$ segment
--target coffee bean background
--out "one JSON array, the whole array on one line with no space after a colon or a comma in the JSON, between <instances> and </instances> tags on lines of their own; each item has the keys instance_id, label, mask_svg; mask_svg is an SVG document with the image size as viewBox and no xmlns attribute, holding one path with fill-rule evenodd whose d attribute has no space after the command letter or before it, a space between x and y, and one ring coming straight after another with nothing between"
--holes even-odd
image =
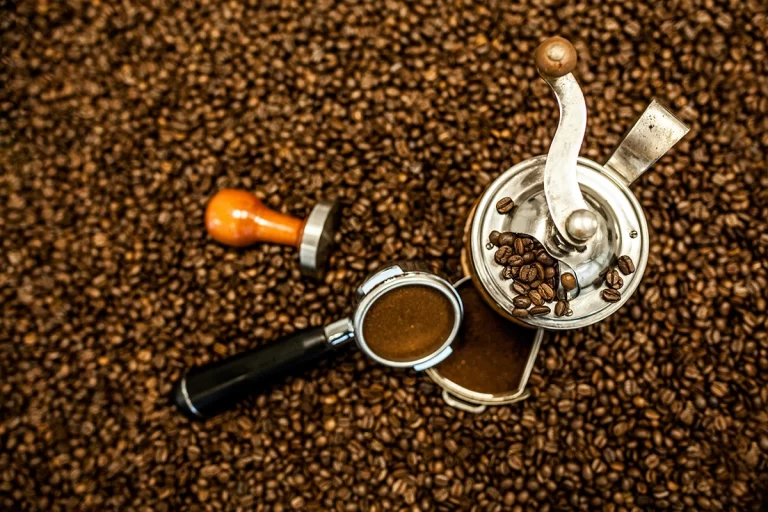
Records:
<instances>
[{"instance_id":1,"label":"coffee bean background","mask_svg":"<svg viewBox=\"0 0 768 512\"><path fill-rule=\"evenodd\" d=\"M0 247L0 508L11 510L532 510L756 509L768 486L768 336L766 328L768 85L766 5L762 1L582 2L307 1L55 2L5 2L0 20ZM539 40L556 33L572 39L580 55L577 70L590 114L582 155L602 162L653 96L666 103L693 129L686 139L633 186L650 220L652 247L643 285L618 314L594 327L557 335L542 349L526 402L472 415L447 407L426 375L379 367L352 350L208 423L190 423L170 406L166 394L186 368L270 342L287 333L334 320L351 311L353 285L384 262L400 258L425 259L457 280L462 228L474 199L507 166L546 151L557 124L556 101L533 67L532 53ZM337 251L323 283L301 279L294 249L269 245L236 251L214 244L202 231L205 202L223 186L254 190L273 208L303 217L319 198L337 198L345 207Z\"/></svg>"}]
</instances>

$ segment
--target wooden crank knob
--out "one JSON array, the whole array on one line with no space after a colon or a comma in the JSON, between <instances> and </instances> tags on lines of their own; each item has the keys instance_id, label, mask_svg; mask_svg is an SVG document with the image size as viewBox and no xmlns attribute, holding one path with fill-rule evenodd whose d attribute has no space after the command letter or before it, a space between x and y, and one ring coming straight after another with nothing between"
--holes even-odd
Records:
<instances>
[{"instance_id":1,"label":"wooden crank knob","mask_svg":"<svg viewBox=\"0 0 768 512\"><path fill-rule=\"evenodd\" d=\"M535 50L534 57L535 63L540 73L545 76L555 78L561 77L569 73L575 68L577 61L577 53L574 47L568 40L558 36L554 36L543 41Z\"/></svg>"},{"instance_id":2,"label":"wooden crank knob","mask_svg":"<svg viewBox=\"0 0 768 512\"><path fill-rule=\"evenodd\" d=\"M269 208L253 194L242 190L222 189L208 203L205 214L205 227L211 237L222 244L234 247L247 247L260 242L274 243L296 247L299 251L302 272L313 277L321 276L328 259L339 217L339 210L335 201L322 201L315 205L307 219L303 220L277 212Z\"/></svg>"}]
</instances>

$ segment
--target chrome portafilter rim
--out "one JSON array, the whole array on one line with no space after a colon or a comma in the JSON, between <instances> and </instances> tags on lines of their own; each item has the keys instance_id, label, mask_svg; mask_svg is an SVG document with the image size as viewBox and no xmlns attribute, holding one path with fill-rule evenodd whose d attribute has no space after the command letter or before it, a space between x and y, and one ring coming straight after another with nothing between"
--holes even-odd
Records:
<instances>
[{"instance_id":1,"label":"chrome portafilter rim","mask_svg":"<svg viewBox=\"0 0 768 512\"><path fill-rule=\"evenodd\" d=\"M437 275L426 272L407 271L388 279L377 285L362 295L352 318L355 334L355 341L362 352L375 361L384 365L397 368L413 368L418 371L428 368L438 363L450 355L450 346L455 339L459 331L463 317L463 304L457 291L445 280ZM366 342L363 327L366 315L375 302L387 293L404 286L427 286L441 293L450 302L454 315L454 320L451 332L443 343L438 348L427 355L411 361L392 361L380 356L370 349Z\"/></svg>"}]
</instances>

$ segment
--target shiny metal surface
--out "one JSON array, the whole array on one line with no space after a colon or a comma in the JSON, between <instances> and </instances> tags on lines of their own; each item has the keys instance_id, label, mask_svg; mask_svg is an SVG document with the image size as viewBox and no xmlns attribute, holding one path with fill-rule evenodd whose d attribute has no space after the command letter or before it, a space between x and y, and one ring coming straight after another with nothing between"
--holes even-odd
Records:
<instances>
[{"instance_id":1,"label":"shiny metal surface","mask_svg":"<svg viewBox=\"0 0 768 512\"><path fill-rule=\"evenodd\" d=\"M620 175L588 159L579 158L576 173L579 185L592 210L597 213L598 229L582 252L575 251L561 240L550 216L543 188L546 156L538 156L517 164L497 178L485 192L478 203L469 235L470 258L478 280L489 297L503 310L511 315L513 294L510 289L511 282L500 279L502 267L494 261L495 247L487 249L488 235L494 230L527 234L539 240L550 255L568 265L577 278L579 286L578 296L571 300L572 316L556 317L552 314L520 320L534 327L559 330L583 327L601 320L618 310L637 288L647 264L649 240L646 220L639 204ZM625 278L621 301L607 304L599 295L603 287L602 272L614 266L617 258L623 255L630 255L636 267L635 273ZM511 197L518 206L512 215L500 215L493 206L503 197Z\"/></svg>"},{"instance_id":2,"label":"shiny metal surface","mask_svg":"<svg viewBox=\"0 0 768 512\"><path fill-rule=\"evenodd\" d=\"M461 386L442 376L437 368L430 368L426 370L428 376L443 389L443 398L449 405L468 412L477 413L483 412L487 406L495 406L513 403L527 398L528 393L525 389L533 369L543 340L548 334L544 329L537 329L531 351L518 387L506 393L499 394L479 393ZM464 277L454 285L455 289L465 284L469 287L473 285L470 277Z\"/></svg>"},{"instance_id":3,"label":"shiny metal surface","mask_svg":"<svg viewBox=\"0 0 768 512\"><path fill-rule=\"evenodd\" d=\"M580 241L586 241L595 234L598 228L598 222L595 214L589 210L575 210L570 215L566 223L566 228L569 235Z\"/></svg>"},{"instance_id":4,"label":"shiny metal surface","mask_svg":"<svg viewBox=\"0 0 768 512\"><path fill-rule=\"evenodd\" d=\"M570 73L558 78L553 78L541 75L554 91L557 98L560 112L559 123L548 152L544 172L544 188L550 216L558 233L567 243L577 247L583 246L586 240L591 238L596 230L581 238L568 230L568 220L576 212L581 210L580 217L592 216L590 226L596 224L595 214L591 211L580 190L576 174L577 161L586 128L587 114L584 96L574 76Z\"/></svg>"},{"instance_id":5,"label":"shiny metal surface","mask_svg":"<svg viewBox=\"0 0 768 512\"><path fill-rule=\"evenodd\" d=\"M362 352L374 360L391 367L412 367L417 371L426 369L440 362L451 353L451 345L459 331L463 315L463 305L458 293L450 283L441 277L431 272L424 270L427 266L416 262L406 262L390 265L381 269L366 279L357 290L359 301L354 313L352 321L354 328L356 342ZM377 298L398 287L413 285L429 286L441 292L450 302L454 310L454 323L453 328L447 339L439 348L429 355L414 361L392 361L382 358L369 349L365 341L363 330L363 324L366 314Z\"/></svg>"},{"instance_id":6,"label":"shiny metal surface","mask_svg":"<svg viewBox=\"0 0 768 512\"><path fill-rule=\"evenodd\" d=\"M313 278L320 278L324 272L339 220L339 207L335 201L324 200L317 203L306 220L303 231L299 249L299 260L302 273Z\"/></svg>"},{"instance_id":7,"label":"shiny metal surface","mask_svg":"<svg viewBox=\"0 0 768 512\"><path fill-rule=\"evenodd\" d=\"M631 184L672 147L688 133L689 127L682 122L663 105L654 99L624 137L605 165L621 176L627 185Z\"/></svg>"},{"instance_id":8,"label":"shiny metal surface","mask_svg":"<svg viewBox=\"0 0 768 512\"><path fill-rule=\"evenodd\" d=\"M338 346L343 344L355 337L353 324L351 318L343 318L324 327L324 333L328 343L333 346Z\"/></svg>"}]
</instances>

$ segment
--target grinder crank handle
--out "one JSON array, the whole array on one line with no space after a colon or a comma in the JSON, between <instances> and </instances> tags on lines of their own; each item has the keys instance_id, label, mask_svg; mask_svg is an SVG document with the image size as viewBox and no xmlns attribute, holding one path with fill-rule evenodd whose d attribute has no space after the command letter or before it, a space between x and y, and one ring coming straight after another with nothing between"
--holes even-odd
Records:
<instances>
[{"instance_id":1,"label":"grinder crank handle","mask_svg":"<svg viewBox=\"0 0 768 512\"><path fill-rule=\"evenodd\" d=\"M577 178L577 164L579 153L586 129L586 106L583 94L575 78L571 72L576 66L577 56L576 50L569 41L561 37L551 37L542 42L536 49L534 57L539 73L552 89L557 97L560 117L558 126L547 155L544 172L544 189L550 215L558 232L567 243L576 247L582 247L596 233L598 226L597 216L587 204L582 195Z\"/></svg>"},{"instance_id":2,"label":"grinder crank handle","mask_svg":"<svg viewBox=\"0 0 768 512\"><path fill-rule=\"evenodd\" d=\"M288 336L269 345L242 353L189 370L174 386L172 393L173 401L182 412L191 418L202 419L211 417L230 408L248 396L264 390L277 379L318 360L354 336L350 319L343 319L327 326L308 329Z\"/></svg>"}]
</instances>

